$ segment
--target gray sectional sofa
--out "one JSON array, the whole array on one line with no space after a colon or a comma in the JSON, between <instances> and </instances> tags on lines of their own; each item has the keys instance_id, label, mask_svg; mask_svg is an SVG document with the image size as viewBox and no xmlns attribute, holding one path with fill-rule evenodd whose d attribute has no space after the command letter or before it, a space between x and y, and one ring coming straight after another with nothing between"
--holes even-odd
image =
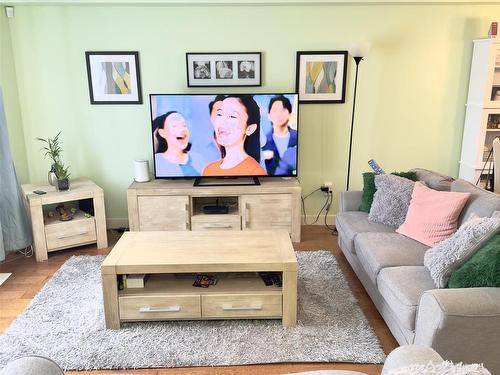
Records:
<instances>
[{"instance_id":1,"label":"gray sectional sofa","mask_svg":"<svg viewBox=\"0 0 500 375\"><path fill-rule=\"evenodd\" d=\"M395 228L368 221L368 213L358 211L361 202L362 192L356 191L341 192L340 212L336 217L339 246L368 293L396 339L402 345L411 344L426 345L432 347L444 358L455 361L482 363L494 374L500 374L500 288L437 289L423 263L427 246L395 232ZM455 180L426 170L416 169L418 178L434 189L464 192L471 192L471 196L460 216L459 225L472 213L485 217L500 209L500 195L490 193L462 180Z\"/></svg>"}]
</instances>

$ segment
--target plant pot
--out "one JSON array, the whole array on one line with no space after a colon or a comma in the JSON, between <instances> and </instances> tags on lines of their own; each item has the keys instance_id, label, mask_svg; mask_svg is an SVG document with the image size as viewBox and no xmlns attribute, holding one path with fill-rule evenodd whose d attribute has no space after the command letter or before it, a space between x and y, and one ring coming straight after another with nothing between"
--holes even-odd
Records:
<instances>
[{"instance_id":1,"label":"plant pot","mask_svg":"<svg viewBox=\"0 0 500 375\"><path fill-rule=\"evenodd\" d=\"M55 186L56 186L57 182L57 178L55 172L55 168L53 164L52 165L50 170L48 173L48 181L50 185Z\"/></svg>"},{"instance_id":2,"label":"plant pot","mask_svg":"<svg viewBox=\"0 0 500 375\"><path fill-rule=\"evenodd\" d=\"M63 191L69 190L69 179L67 178L63 179L57 179L57 185L56 183L57 190L62 191Z\"/></svg>"}]
</instances>

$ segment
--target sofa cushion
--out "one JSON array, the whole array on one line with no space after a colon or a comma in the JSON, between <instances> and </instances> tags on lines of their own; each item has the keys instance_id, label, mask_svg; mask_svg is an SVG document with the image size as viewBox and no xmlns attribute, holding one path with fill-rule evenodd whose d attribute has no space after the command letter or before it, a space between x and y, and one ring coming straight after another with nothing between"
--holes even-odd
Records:
<instances>
[{"instance_id":1,"label":"sofa cushion","mask_svg":"<svg viewBox=\"0 0 500 375\"><path fill-rule=\"evenodd\" d=\"M500 233L498 233L478 250L467 262L451 274L448 284L448 288L493 287L500 287Z\"/></svg>"},{"instance_id":2,"label":"sofa cushion","mask_svg":"<svg viewBox=\"0 0 500 375\"><path fill-rule=\"evenodd\" d=\"M359 207L359 211L361 211L369 213L372 205L375 192L376 192L375 179L376 174L373 172L366 172L362 174L363 178L363 184L362 199L361 204ZM418 179L416 172L410 171L408 172L393 172L390 174L405 178L406 178L412 181L417 181Z\"/></svg>"},{"instance_id":3,"label":"sofa cushion","mask_svg":"<svg viewBox=\"0 0 500 375\"><path fill-rule=\"evenodd\" d=\"M375 175L375 183L377 190L374 195L372 205L368 217L370 221L382 223L391 226L398 227L404 222L412 196L412 193L415 183L409 179L389 174Z\"/></svg>"},{"instance_id":4,"label":"sofa cushion","mask_svg":"<svg viewBox=\"0 0 500 375\"><path fill-rule=\"evenodd\" d=\"M359 233L356 237L354 242L357 256L365 271L373 283L376 284L378 274L380 270L387 267L408 266L423 266L424 256L428 246L404 236L396 233Z\"/></svg>"},{"instance_id":5,"label":"sofa cushion","mask_svg":"<svg viewBox=\"0 0 500 375\"><path fill-rule=\"evenodd\" d=\"M437 191L429 188L420 182L416 182L412 194L411 201L405 221L397 230L398 233L405 235L429 246L433 246L438 243L450 237L456 232L458 224L458 218L463 208L470 196L470 193Z\"/></svg>"},{"instance_id":6,"label":"sofa cushion","mask_svg":"<svg viewBox=\"0 0 500 375\"><path fill-rule=\"evenodd\" d=\"M464 180L456 180L451 185L451 191L462 192L469 192L471 195L459 218L458 225L461 226L470 216L473 213L480 217L490 217L494 211L500 211L500 195L479 188L471 183Z\"/></svg>"},{"instance_id":7,"label":"sofa cushion","mask_svg":"<svg viewBox=\"0 0 500 375\"><path fill-rule=\"evenodd\" d=\"M469 259L491 238L500 231L500 211L491 218L474 216L464 223L453 236L441 242L436 246L427 251L424 258L424 265L429 269L430 274L438 288L442 288L446 287L451 273L457 269Z\"/></svg>"},{"instance_id":8,"label":"sofa cushion","mask_svg":"<svg viewBox=\"0 0 500 375\"><path fill-rule=\"evenodd\" d=\"M412 169L412 171L416 172L418 180L423 182L429 187L435 190L442 191L450 191L451 184L454 180L452 177L444 175L429 170L418 168Z\"/></svg>"},{"instance_id":9,"label":"sofa cushion","mask_svg":"<svg viewBox=\"0 0 500 375\"><path fill-rule=\"evenodd\" d=\"M368 213L358 211L339 212L336 216L336 226L340 236L343 238L343 242L347 245L349 251L355 254L354 244L354 240L357 234L368 232L394 232L395 228L379 223L368 222Z\"/></svg>"},{"instance_id":10,"label":"sofa cushion","mask_svg":"<svg viewBox=\"0 0 500 375\"><path fill-rule=\"evenodd\" d=\"M419 302L420 297L424 292L435 288L433 281L428 271L425 266L402 266L400 267L388 267L381 270L377 278L377 284L378 290L385 300L393 312L396 318L404 328L414 332L416 312Z\"/></svg>"},{"instance_id":11,"label":"sofa cushion","mask_svg":"<svg viewBox=\"0 0 500 375\"><path fill-rule=\"evenodd\" d=\"M358 211L369 213L373 200L374 195L376 191L375 180L375 172L366 172L362 174L363 180L363 184L362 199L361 204Z\"/></svg>"}]
</instances>

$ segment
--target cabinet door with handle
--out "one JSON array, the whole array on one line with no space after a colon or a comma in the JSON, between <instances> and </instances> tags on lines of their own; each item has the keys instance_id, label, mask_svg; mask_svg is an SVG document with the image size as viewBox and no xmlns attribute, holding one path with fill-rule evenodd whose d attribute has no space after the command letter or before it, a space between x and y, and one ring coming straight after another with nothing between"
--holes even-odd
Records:
<instances>
[{"instance_id":1,"label":"cabinet door with handle","mask_svg":"<svg viewBox=\"0 0 500 375\"><path fill-rule=\"evenodd\" d=\"M241 197L242 223L242 229L247 230L284 229L291 233L292 213L292 197L288 194L268 194L266 195L246 195Z\"/></svg>"},{"instance_id":2,"label":"cabinet door with handle","mask_svg":"<svg viewBox=\"0 0 500 375\"><path fill-rule=\"evenodd\" d=\"M140 231L190 230L190 219L189 200L188 196L138 196L139 228Z\"/></svg>"}]
</instances>

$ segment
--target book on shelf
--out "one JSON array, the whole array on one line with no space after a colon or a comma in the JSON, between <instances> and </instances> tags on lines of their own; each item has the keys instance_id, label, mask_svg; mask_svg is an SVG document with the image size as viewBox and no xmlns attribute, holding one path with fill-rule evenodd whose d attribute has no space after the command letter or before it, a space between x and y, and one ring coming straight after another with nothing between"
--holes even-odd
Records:
<instances>
[{"instance_id":1,"label":"book on shelf","mask_svg":"<svg viewBox=\"0 0 500 375\"><path fill-rule=\"evenodd\" d=\"M490 26L489 32L488 34L489 38L497 38L498 32L498 22L492 22Z\"/></svg>"}]
</instances>

